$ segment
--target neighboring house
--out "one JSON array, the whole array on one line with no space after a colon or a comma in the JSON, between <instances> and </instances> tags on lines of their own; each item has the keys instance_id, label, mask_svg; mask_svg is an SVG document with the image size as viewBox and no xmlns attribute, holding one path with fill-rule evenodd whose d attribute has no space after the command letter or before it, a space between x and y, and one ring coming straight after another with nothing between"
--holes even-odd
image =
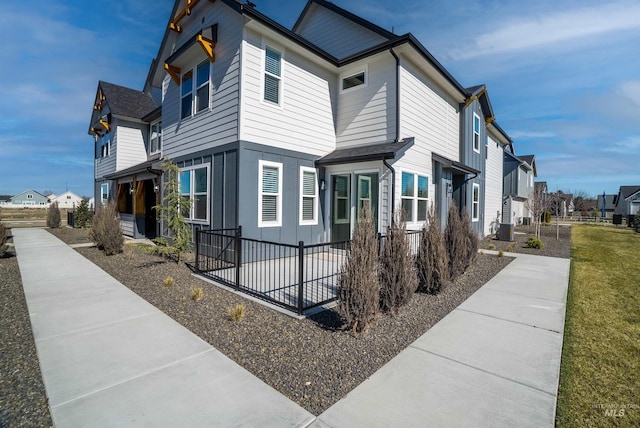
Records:
<instances>
[{"instance_id":1,"label":"neighboring house","mask_svg":"<svg viewBox=\"0 0 640 428\"><path fill-rule=\"evenodd\" d=\"M57 202L59 208L63 209L72 209L78 206L83 199L72 192L67 191L58 196L52 195L48 196L51 203Z\"/></svg>"},{"instance_id":2,"label":"neighboring house","mask_svg":"<svg viewBox=\"0 0 640 428\"><path fill-rule=\"evenodd\" d=\"M534 194L534 180L537 175L537 169L534 155L529 155L517 156L512 152L504 150L504 157L503 218L502 222L517 225L530 223L533 215L530 208L530 200Z\"/></svg>"},{"instance_id":3,"label":"neighboring house","mask_svg":"<svg viewBox=\"0 0 640 428\"><path fill-rule=\"evenodd\" d=\"M553 216L557 216L563 218L568 217L572 217L575 211L575 208L573 194L569 193L565 193L559 190L559 191L549 194L550 202L550 210Z\"/></svg>"},{"instance_id":4,"label":"neighboring house","mask_svg":"<svg viewBox=\"0 0 640 428\"><path fill-rule=\"evenodd\" d=\"M38 192L34 190L28 190L13 196L10 199L10 203L15 206L25 206L48 207L49 205L49 199L45 196Z\"/></svg>"},{"instance_id":5,"label":"neighboring house","mask_svg":"<svg viewBox=\"0 0 640 428\"><path fill-rule=\"evenodd\" d=\"M512 139L497 125L485 86L462 87L411 34L398 36L324 0L310 0L290 31L247 4L232 0L212 2L176 0L166 31L142 92L99 81L89 132L96 142L95 201L117 200L125 235L150 237L160 232L151 207L159 202L161 186L160 158L171 158L181 169L181 192L193 202L187 220L195 230L242 227L243 237L288 243L348 240L365 203L372 207L378 232L389 227L394 209L402 209L409 229L419 229L426 219L428 207L433 204L444 222L451 201L468 212L474 229L481 235L493 230L502 204L503 157L507 147L513 153Z\"/></svg>"},{"instance_id":6,"label":"neighboring house","mask_svg":"<svg viewBox=\"0 0 640 428\"><path fill-rule=\"evenodd\" d=\"M640 211L640 186L620 186L618 195L617 195L614 213L626 217L630 215L637 215Z\"/></svg>"},{"instance_id":7,"label":"neighboring house","mask_svg":"<svg viewBox=\"0 0 640 428\"><path fill-rule=\"evenodd\" d=\"M608 194L610 195L604 194L597 197L597 214L603 218L608 219L612 219L614 214L618 195L616 194ZM604 217L602 217L602 212L603 206L604 204Z\"/></svg>"}]
</instances>

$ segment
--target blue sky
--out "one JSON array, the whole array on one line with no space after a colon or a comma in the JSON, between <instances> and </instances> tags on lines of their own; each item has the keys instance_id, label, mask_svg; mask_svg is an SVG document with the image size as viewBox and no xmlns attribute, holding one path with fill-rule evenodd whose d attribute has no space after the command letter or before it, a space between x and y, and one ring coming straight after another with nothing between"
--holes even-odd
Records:
<instances>
[{"instance_id":1,"label":"blue sky","mask_svg":"<svg viewBox=\"0 0 640 428\"><path fill-rule=\"evenodd\" d=\"M612 1L538 0L534 2L482 0L455 2L448 0L374 0L362 1L334 0L336 4L398 34L413 33L438 60L465 86L486 83L498 122L514 140L517 154L536 154L539 180L547 180L550 190L584 191L592 195L617 192L619 186L640 184L640 4L635 0ZM142 90L150 63L156 54L174 1L170 0L123 0L116 2L65 0L29 0L22 2L4 2L0 16L0 184L0 194L15 194L30 188L61 193L68 189L78 194L91 196L93 175L93 144L87 130L98 79ZM261 12L290 28L307 0L253 0Z\"/></svg>"}]
</instances>

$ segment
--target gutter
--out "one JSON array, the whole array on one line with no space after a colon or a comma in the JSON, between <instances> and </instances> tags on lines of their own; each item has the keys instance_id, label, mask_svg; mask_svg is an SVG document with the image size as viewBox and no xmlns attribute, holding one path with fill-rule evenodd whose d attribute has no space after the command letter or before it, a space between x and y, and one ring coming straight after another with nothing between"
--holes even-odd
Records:
<instances>
[{"instance_id":1,"label":"gutter","mask_svg":"<svg viewBox=\"0 0 640 428\"><path fill-rule=\"evenodd\" d=\"M389 51L394 58L396 63L396 78L395 93L396 97L395 110L395 116L396 122L395 131L395 141L397 144L400 140L400 110L399 106L400 88L400 59L391 47ZM391 218L393 219L395 211L395 195L396 173L395 169L387 162L387 158L383 158L383 163L391 172L392 181L391 190Z\"/></svg>"}]
</instances>

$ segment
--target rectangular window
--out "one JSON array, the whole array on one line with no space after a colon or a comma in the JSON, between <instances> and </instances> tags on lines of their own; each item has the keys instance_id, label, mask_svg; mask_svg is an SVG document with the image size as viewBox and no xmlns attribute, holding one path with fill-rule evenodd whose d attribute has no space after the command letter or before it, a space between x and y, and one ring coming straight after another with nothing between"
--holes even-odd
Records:
<instances>
[{"instance_id":1,"label":"rectangular window","mask_svg":"<svg viewBox=\"0 0 640 428\"><path fill-rule=\"evenodd\" d=\"M281 53L267 46L265 49L265 64L264 87L264 100L272 102L276 104L280 103L281 80L282 70L282 57Z\"/></svg>"},{"instance_id":2,"label":"rectangular window","mask_svg":"<svg viewBox=\"0 0 640 428\"><path fill-rule=\"evenodd\" d=\"M209 193L209 169L208 165L199 165L194 167L184 168L181 170L179 178L180 182L180 192L182 197L191 201L191 207L189 211L183 212L184 217L189 220L199 222L203 222L208 221Z\"/></svg>"},{"instance_id":3,"label":"rectangular window","mask_svg":"<svg viewBox=\"0 0 640 428\"><path fill-rule=\"evenodd\" d=\"M342 91L349 89L362 85L366 84L366 74L364 70L360 72L350 76L348 76L342 79Z\"/></svg>"},{"instance_id":4,"label":"rectangular window","mask_svg":"<svg viewBox=\"0 0 640 428\"><path fill-rule=\"evenodd\" d=\"M279 227L282 223L282 164L260 160L259 163L259 186L258 193L259 197L258 206L258 227Z\"/></svg>"},{"instance_id":5,"label":"rectangular window","mask_svg":"<svg viewBox=\"0 0 640 428\"><path fill-rule=\"evenodd\" d=\"M210 96L210 60L206 60L198 65L196 71L196 113L209 108Z\"/></svg>"},{"instance_id":6,"label":"rectangular window","mask_svg":"<svg viewBox=\"0 0 640 428\"><path fill-rule=\"evenodd\" d=\"M181 118L183 119L192 116L193 98L193 72L194 71L190 70L182 76L181 89Z\"/></svg>"},{"instance_id":7,"label":"rectangular window","mask_svg":"<svg viewBox=\"0 0 640 428\"><path fill-rule=\"evenodd\" d=\"M102 205L103 205L107 204L108 200L109 188L108 183L103 183L105 184L101 184L101 201Z\"/></svg>"},{"instance_id":8,"label":"rectangular window","mask_svg":"<svg viewBox=\"0 0 640 428\"><path fill-rule=\"evenodd\" d=\"M150 132L149 153L152 154L157 153L161 151L162 131L161 122L157 122L150 125Z\"/></svg>"},{"instance_id":9,"label":"rectangular window","mask_svg":"<svg viewBox=\"0 0 640 428\"><path fill-rule=\"evenodd\" d=\"M334 224L346 224L350 222L350 176L348 175L333 176L334 209Z\"/></svg>"},{"instance_id":10,"label":"rectangular window","mask_svg":"<svg viewBox=\"0 0 640 428\"><path fill-rule=\"evenodd\" d=\"M107 131L104 135L97 137L97 144L99 152L97 154L97 158L101 158L108 157L110 153L111 139L111 134Z\"/></svg>"},{"instance_id":11,"label":"rectangular window","mask_svg":"<svg viewBox=\"0 0 640 428\"><path fill-rule=\"evenodd\" d=\"M479 202L480 198L479 191L479 184L475 183L473 185L473 191L472 198L473 196L472 205L472 221L478 221L479 219Z\"/></svg>"},{"instance_id":12,"label":"rectangular window","mask_svg":"<svg viewBox=\"0 0 640 428\"><path fill-rule=\"evenodd\" d=\"M428 206L428 177L403 171L402 176L402 187L401 191L402 207L405 221L410 222L417 222L426 221Z\"/></svg>"},{"instance_id":13,"label":"rectangular window","mask_svg":"<svg viewBox=\"0 0 640 428\"><path fill-rule=\"evenodd\" d=\"M475 112L473 115L473 149L474 151L479 153L480 151L480 118Z\"/></svg>"},{"instance_id":14,"label":"rectangular window","mask_svg":"<svg viewBox=\"0 0 640 428\"><path fill-rule=\"evenodd\" d=\"M319 196L318 198L317 174L315 168L301 167L300 170L300 225L316 225L318 221L317 217Z\"/></svg>"}]
</instances>

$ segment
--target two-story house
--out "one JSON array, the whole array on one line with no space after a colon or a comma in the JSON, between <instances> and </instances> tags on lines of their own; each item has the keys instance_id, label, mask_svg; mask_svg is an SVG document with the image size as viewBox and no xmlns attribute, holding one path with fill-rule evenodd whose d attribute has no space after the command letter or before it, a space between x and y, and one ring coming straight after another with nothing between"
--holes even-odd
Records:
<instances>
[{"instance_id":1,"label":"two-story house","mask_svg":"<svg viewBox=\"0 0 640 428\"><path fill-rule=\"evenodd\" d=\"M532 220L532 215L529 203L534 193L534 180L537 175L537 169L534 155L523 155L518 157L514 153L504 150L504 178L503 191L505 199L503 205L502 218L502 223L508 223L516 225L523 224L530 224Z\"/></svg>"},{"instance_id":2,"label":"two-story house","mask_svg":"<svg viewBox=\"0 0 640 428\"><path fill-rule=\"evenodd\" d=\"M232 0L211 1L179 0L175 3L157 56L152 65L143 92L99 82L90 131L96 138L96 200L117 199L125 234L152 236L158 228L148 208L157 202L162 183L159 158L171 158L181 169L181 192L193 202L187 219L196 230L243 226L243 236L286 243L349 240L364 203L372 206L378 231L385 231L395 209L402 209L409 228L418 229L426 219L428 207L434 203L443 221L451 201L468 211L475 229L481 235L492 229L502 202L502 158L506 146L513 151L511 138L497 125L485 86L465 88L410 34L396 35L324 0L310 0L291 31L265 16L251 5ZM128 97L136 107L128 110L116 100Z\"/></svg>"}]
</instances>

